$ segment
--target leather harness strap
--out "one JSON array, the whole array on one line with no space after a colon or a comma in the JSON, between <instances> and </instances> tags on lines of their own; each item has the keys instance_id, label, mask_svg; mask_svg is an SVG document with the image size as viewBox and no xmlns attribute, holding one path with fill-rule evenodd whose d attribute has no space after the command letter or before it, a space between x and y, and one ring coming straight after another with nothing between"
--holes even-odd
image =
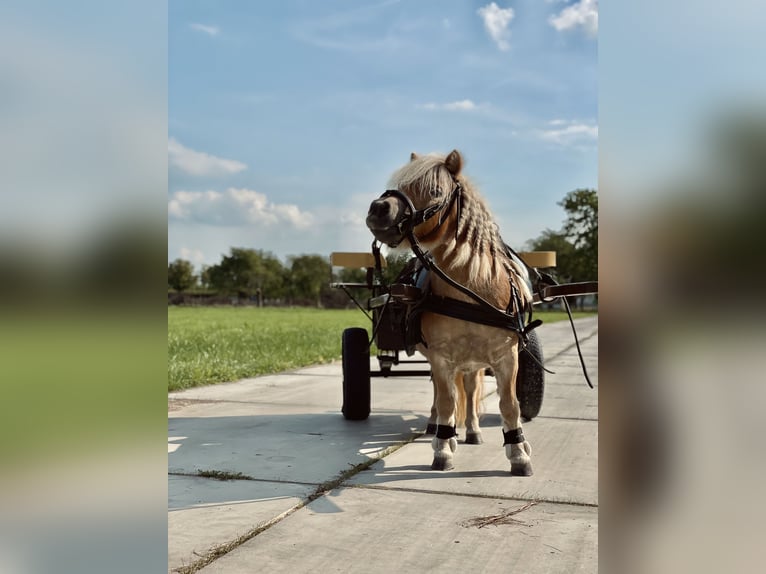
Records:
<instances>
[{"instance_id":1,"label":"leather harness strap","mask_svg":"<svg viewBox=\"0 0 766 574\"><path fill-rule=\"evenodd\" d=\"M544 302L559 297L574 296L592 294L598 294L598 282L590 281L592 282L585 282L551 285L547 285L541 288L534 296L534 302Z\"/></svg>"},{"instance_id":2,"label":"leather harness strap","mask_svg":"<svg viewBox=\"0 0 766 574\"><path fill-rule=\"evenodd\" d=\"M436 438L445 440L457 436L456 430L456 426L444 425L437 425Z\"/></svg>"}]
</instances>

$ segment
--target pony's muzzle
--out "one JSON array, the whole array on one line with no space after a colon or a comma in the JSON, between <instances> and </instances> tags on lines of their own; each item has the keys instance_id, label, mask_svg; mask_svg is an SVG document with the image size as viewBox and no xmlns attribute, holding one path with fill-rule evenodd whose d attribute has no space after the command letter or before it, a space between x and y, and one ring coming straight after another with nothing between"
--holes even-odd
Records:
<instances>
[{"instance_id":1,"label":"pony's muzzle","mask_svg":"<svg viewBox=\"0 0 766 574\"><path fill-rule=\"evenodd\" d=\"M374 200L371 204L368 213L366 222L370 229L382 229L390 227L398 223L401 218L400 214L403 210L401 208L399 199L392 197L387 197Z\"/></svg>"},{"instance_id":2,"label":"pony's muzzle","mask_svg":"<svg viewBox=\"0 0 766 574\"><path fill-rule=\"evenodd\" d=\"M366 225L378 240L389 245L396 245L401 241L403 233L400 228L399 224L407 215L407 208L403 201L395 197L383 197L375 200L371 203L366 220Z\"/></svg>"}]
</instances>

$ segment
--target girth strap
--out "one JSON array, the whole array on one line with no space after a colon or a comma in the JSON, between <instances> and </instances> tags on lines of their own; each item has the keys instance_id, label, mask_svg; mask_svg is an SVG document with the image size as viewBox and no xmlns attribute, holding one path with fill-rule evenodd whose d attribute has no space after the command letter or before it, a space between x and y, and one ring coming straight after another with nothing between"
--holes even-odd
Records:
<instances>
[{"instance_id":1,"label":"girth strap","mask_svg":"<svg viewBox=\"0 0 766 574\"><path fill-rule=\"evenodd\" d=\"M409 318L410 323L419 320L419 316L424 312L430 312L470 322L511 330L523 336L541 324L542 320L535 320L524 326L520 326L518 315L512 314L499 313L494 310L490 311L479 305L456 299L437 295L430 293L412 311Z\"/></svg>"}]
</instances>

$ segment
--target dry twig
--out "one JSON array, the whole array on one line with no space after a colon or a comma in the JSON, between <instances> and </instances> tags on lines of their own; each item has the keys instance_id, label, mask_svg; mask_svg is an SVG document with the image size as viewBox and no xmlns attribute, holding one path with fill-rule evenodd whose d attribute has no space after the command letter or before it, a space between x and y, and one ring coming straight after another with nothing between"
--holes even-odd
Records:
<instances>
[{"instance_id":1,"label":"dry twig","mask_svg":"<svg viewBox=\"0 0 766 574\"><path fill-rule=\"evenodd\" d=\"M515 515L539 503L536 501L532 501L520 507L501 514L489 516L473 518L462 523L462 526L467 527L475 526L479 528L482 528L489 525L510 524L514 523L516 524L527 525L522 521L512 518Z\"/></svg>"}]
</instances>

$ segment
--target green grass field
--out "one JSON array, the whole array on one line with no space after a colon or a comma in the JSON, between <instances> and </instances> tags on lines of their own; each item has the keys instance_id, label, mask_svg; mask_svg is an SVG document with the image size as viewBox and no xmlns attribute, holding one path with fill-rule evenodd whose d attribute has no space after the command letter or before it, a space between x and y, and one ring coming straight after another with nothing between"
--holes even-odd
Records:
<instances>
[{"instance_id":1,"label":"green grass field","mask_svg":"<svg viewBox=\"0 0 766 574\"><path fill-rule=\"evenodd\" d=\"M341 337L344 329L350 327L363 327L370 330L370 321L358 310L326 310L303 308L204 307L168 307L168 390L175 390L282 371L339 359L341 355ZM566 319L566 313L546 312L535 314L547 322ZM574 313L575 318L593 313Z\"/></svg>"}]
</instances>

